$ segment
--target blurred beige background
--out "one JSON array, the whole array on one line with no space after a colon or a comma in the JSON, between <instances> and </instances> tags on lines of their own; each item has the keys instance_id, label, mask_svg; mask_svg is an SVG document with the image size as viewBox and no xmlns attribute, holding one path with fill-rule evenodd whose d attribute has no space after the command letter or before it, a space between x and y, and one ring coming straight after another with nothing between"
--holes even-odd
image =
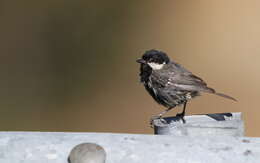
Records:
<instances>
[{"instance_id":1,"label":"blurred beige background","mask_svg":"<svg viewBox=\"0 0 260 163\"><path fill-rule=\"evenodd\" d=\"M67 131L102 132L152 133L149 123L150 117L162 111L163 107L155 103L139 82L139 67L135 60L146 50L154 48L167 52L171 58L180 63L195 74L203 78L212 87L219 91L230 95L238 99L237 103L211 95L205 95L190 102L187 109L189 114L197 114L223 112L243 112L246 125L247 136L260 136L259 100L260 90L260 1L254 0L225 0L213 1L207 0L189 1L181 0L159 1L155 0L143 1L86 1L76 0L72 1L52 0L39 1L1 0L0 5L0 75L0 130ZM169 117L182 109L178 108L168 113Z\"/></svg>"}]
</instances>

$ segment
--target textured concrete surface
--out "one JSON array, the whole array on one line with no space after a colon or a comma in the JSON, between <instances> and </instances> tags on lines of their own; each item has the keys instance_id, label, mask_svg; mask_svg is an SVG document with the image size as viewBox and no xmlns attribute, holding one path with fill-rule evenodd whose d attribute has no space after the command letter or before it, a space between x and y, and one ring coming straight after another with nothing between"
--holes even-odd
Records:
<instances>
[{"instance_id":1,"label":"textured concrete surface","mask_svg":"<svg viewBox=\"0 0 260 163\"><path fill-rule=\"evenodd\" d=\"M163 119L168 123L162 123L162 121L158 119L154 120L154 126L155 134L162 135L188 136L217 136L215 135L224 136L244 136L244 124L242 118L241 119L242 115L241 113L218 113L214 114L200 115L185 116L185 120L186 122L184 125L183 121L176 117L168 117Z\"/></svg>"},{"instance_id":2,"label":"textured concrete surface","mask_svg":"<svg viewBox=\"0 0 260 163\"><path fill-rule=\"evenodd\" d=\"M27 132L0 132L0 163L67 163L67 158L72 148L79 144L87 142L101 145L105 150L107 154L107 159L106 163L138 163L145 162L164 163L168 162L181 163L210 163L208 162L221 163L225 162L234 163L260 163L260 138L256 138L213 136L197 136L193 137L185 136L157 135L146 135L124 134L96 133L61 133Z\"/></svg>"}]
</instances>

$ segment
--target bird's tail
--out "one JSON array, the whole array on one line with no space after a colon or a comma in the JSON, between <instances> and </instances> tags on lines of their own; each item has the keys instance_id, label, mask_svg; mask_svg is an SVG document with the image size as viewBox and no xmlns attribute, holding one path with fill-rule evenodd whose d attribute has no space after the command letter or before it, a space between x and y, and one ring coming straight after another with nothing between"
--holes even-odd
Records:
<instances>
[{"instance_id":1,"label":"bird's tail","mask_svg":"<svg viewBox=\"0 0 260 163\"><path fill-rule=\"evenodd\" d=\"M238 101L236 99L228 95L221 93L216 92L214 89L208 87L203 91L205 92L214 94L228 99L235 101Z\"/></svg>"},{"instance_id":2,"label":"bird's tail","mask_svg":"<svg viewBox=\"0 0 260 163\"><path fill-rule=\"evenodd\" d=\"M221 93L216 92L213 94L215 94L222 97L235 101L238 101L236 99L228 95Z\"/></svg>"}]
</instances>

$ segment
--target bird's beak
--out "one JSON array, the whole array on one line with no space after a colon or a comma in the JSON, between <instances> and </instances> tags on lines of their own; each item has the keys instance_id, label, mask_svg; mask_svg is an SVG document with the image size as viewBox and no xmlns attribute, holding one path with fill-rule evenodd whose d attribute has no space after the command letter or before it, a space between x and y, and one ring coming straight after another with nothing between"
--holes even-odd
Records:
<instances>
[{"instance_id":1,"label":"bird's beak","mask_svg":"<svg viewBox=\"0 0 260 163\"><path fill-rule=\"evenodd\" d=\"M136 62L138 63L145 64L146 62L146 61L140 58L141 59L137 59Z\"/></svg>"}]
</instances>

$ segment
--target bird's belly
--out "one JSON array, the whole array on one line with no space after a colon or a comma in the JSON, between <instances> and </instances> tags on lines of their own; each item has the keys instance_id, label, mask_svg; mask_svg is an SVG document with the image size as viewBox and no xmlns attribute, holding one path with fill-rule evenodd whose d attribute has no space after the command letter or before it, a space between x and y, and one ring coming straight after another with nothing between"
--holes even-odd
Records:
<instances>
[{"instance_id":1,"label":"bird's belly","mask_svg":"<svg viewBox=\"0 0 260 163\"><path fill-rule=\"evenodd\" d=\"M168 108L170 107L174 107L180 105L193 98L199 95L199 93L194 91L194 92L183 91L171 90L171 91L163 89L163 88L156 89L154 88L149 84L145 85L145 87L146 89L156 102Z\"/></svg>"}]
</instances>

